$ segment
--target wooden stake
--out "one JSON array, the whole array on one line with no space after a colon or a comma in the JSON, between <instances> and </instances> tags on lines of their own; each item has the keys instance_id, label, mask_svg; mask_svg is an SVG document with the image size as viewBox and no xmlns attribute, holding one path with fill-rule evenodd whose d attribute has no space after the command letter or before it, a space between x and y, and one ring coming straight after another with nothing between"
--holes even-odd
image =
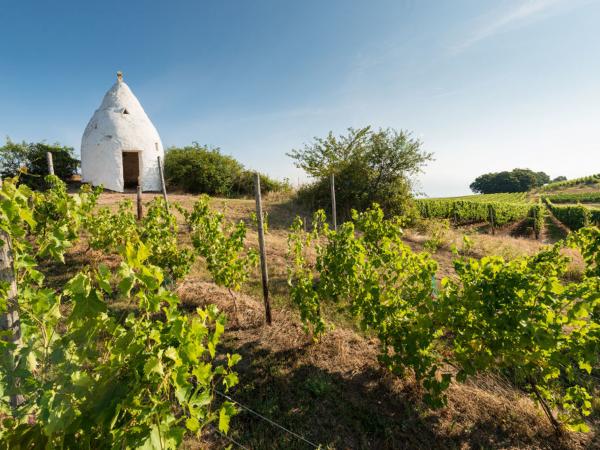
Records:
<instances>
[{"instance_id":1,"label":"wooden stake","mask_svg":"<svg viewBox=\"0 0 600 450\"><path fill-rule=\"evenodd\" d=\"M335 186L335 178L333 172L330 177L331 183L331 193L332 209L332 213L333 227L336 232L337 230L337 224L336 207Z\"/></svg>"},{"instance_id":2,"label":"wooden stake","mask_svg":"<svg viewBox=\"0 0 600 450\"><path fill-rule=\"evenodd\" d=\"M495 228L494 213L493 208L490 204L488 207L488 212L490 224L491 226L492 234L495 235Z\"/></svg>"},{"instance_id":3,"label":"wooden stake","mask_svg":"<svg viewBox=\"0 0 600 450\"><path fill-rule=\"evenodd\" d=\"M165 203L165 207L168 214L169 212L169 204L166 189L164 178L163 166L162 165L160 156L157 157L160 176L162 193ZM157 149L158 147L156 143Z\"/></svg>"},{"instance_id":4,"label":"wooden stake","mask_svg":"<svg viewBox=\"0 0 600 450\"><path fill-rule=\"evenodd\" d=\"M47 155L47 160L48 172L50 175L54 175L53 157L51 152L47 152L46 157Z\"/></svg>"},{"instance_id":5,"label":"wooden stake","mask_svg":"<svg viewBox=\"0 0 600 450\"><path fill-rule=\"evenodd\" d=\"M143 217L143 213L142 194L142 188L139 180L138 179L137 192L137 221L141 221Z\"/></svg>"},{"instance_id":6,"label":"wooden stake","mask_svg":"<svg viewBox=\"0 0 600 450\"><path fill-rule=\"evenodd\" d=\"M14 409L24 402L24 397L16 392L19 382L15 374L17 363L15 360L14 347L21 343L21 331L18 307L17 286L15 277L13 256L9 235L1 231L0 236L2 240L0 247L0 281L5 282L8 287L6 312L0 316L0 330L8 332L4 339L11 345L3 351L2 357L10 373L8 375L8 386L10 394L10 405Z\"/></svg>"},{"instance_id":7,"label":"wooden stake","mask_svg":"<svg viewBox=\"0 0 600 450\"><path fill-rule=\"evenodd\" d=\"M0 244L0 281L4 281L8 284L7 299L7 310L5 314L0 315L0 330L11 332L3 338L15 346L21 343L21 332L18 309L18 305L17 288L14 269L14 262L11 249L10 238L3 230L0 234L2 241ZM2 357L5 361L5 367L8 367L11 372L8 377L9 385L13 389L17 389L19 382L14 375L16 364L14 353L8 348L3 351ZM14 409L24 402L24 397L13 392L10 396L9 400L12 408ZM0 189L2 186L3 180L0 176Z\"/></svg>"},{"instance_id":8,"label":"wooden stake","mask_svg":"<svg viewBox=\"0 0 600 450\"><path fill-rule=\"evenodd\" d=\"M271 325L272 321L270 304L269 300L268 279L268 275L264 234L263 217L261 196L260 177L258 173L255 173L255 188L256 210L258 229L260 259L262 278L263 294L265 310L266 324Z\"/></svg>"}]
</instances>

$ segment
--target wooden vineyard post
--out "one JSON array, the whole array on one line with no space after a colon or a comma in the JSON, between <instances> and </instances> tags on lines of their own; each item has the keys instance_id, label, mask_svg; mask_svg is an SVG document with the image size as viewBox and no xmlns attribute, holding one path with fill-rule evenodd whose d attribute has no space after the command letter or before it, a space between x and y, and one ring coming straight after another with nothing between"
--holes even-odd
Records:
<instances>
[{"instance_id":1,"label":"wooden vineyard post","mask_svg":"<svg viewBox=\"0 0 600 450\"><path fill-rule=\"evenodd\" d=\"M333 225L334 231L337 231L337 224L336 207L335 186L335 178L333 172L330 177L331 191L332 211L332 215Z\"/></svg>"},{"instance_id":2,"label":"wooden vineyard post","mask_svg":"<svg viewBox=\"0 0 600 450\"><path fill-rule=\"evenodd\" d=\"M491 226L492 234L495 235L495 224L493 207L494 206L488 205L488 212L490 224Z\"/></svg>"},{"instance_id":3,"label":"wooden vineyard post","mask_svg":"<svg viewBox=\"0 0 600 450\"><path fill-rule=\"evenodd\" d=\"M539 240L541 236L541 228L539 225L540 223L538 219L539 219L539 214L542 212L540 208L536 207L533 208L534 226L534 232L536 240ZM543 219L543 213L542 215L542 221Z\"/></svg>"},{"instance_id":4,"label":"wooden vineyard post","mask_svg":"<svg viewBox=\"0 0 600 450\"><path fill-rule=\"evenodd\" d=\"M260 177L259 173L255 173L255 187L256 209L258 234L259 242L260 260L262 279L263 294L265 310L266 324L271 325L272 321L270 304L269 299L268 280L268 276L264 235L263 217L261 196Z\"/></svg>"},{"instance_id":5,"label":"wooden vineyard post","mask_svg":"<svg viewBox=\"0 0 600 450\"><path fill-rule=\"evenodd\" d=\"M16 366L14 348L20 344L21 340L21 331L18 307L17 287L14 270L14 264L11 246L10 242L10 238L7 233L1 231L0 238L2 241L0 251L0 281L4 282L8 285L6 312L0 316L0 330L4 332L8 332L4 339L9 343L8 347L4 349L2 356L5 366L9 369L8 380L8 386L10 394L10 403L13 410L25 401L23 396L15 392L19 382L18 378L15 376Z\"/></svg>"},{"instance_id":6,"label":"wooden vineyard post","mask_svg":"<svg viewBox=\"0 0 600 450\"><path fill-rule=\"evenodd\" d=\"M47 152L46 157L47 157L47 161L48 171L49 175L54 175L53 157L51 152Z\"/></svg>"},{"instance_id":7,"label":"wooden vineyard post","mask_svg":"<svg viewBox=\"0 0 600 450\"><path fill-rule=\"evenodd\" d=\"M143 213L142 194L142 189L141 184L139 179L138 177L137 192L137 221L141 221L143 217Z\"/></svg>"},{"instance_id":8,"label":"wooden vineyard post","mask_svg":"<svg viewBox=\"0 0 600 450\"><path fill-rule=\"evenodd\" d=\"M163 168L160 155L157 157L158 163L159 172L160 174L161 188L163 196L165 203L165 207L168 214L169 212L169 204L165 185Z\"/></svg>"}]
</instances>

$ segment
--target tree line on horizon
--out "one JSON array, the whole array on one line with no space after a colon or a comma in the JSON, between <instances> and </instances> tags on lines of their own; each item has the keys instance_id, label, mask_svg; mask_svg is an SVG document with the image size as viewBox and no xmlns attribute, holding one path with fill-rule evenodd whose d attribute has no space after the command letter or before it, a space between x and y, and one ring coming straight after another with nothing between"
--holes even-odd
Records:
<instances>
[{"instance_id":1,"label":"tree line on horizon","mask_svg":"<svg viewBox=\"0 0 600 450\"><path fill-rule=\"evenodd\" d=\"M470 188L474 193L481 194L503 193L526 192L552 182L565 181L567 177L561 176L552 179L549 175L544 172L535 172L529 169L524 169L516 168L511 171L493 172L484 174L479 176L470 184Z\"/></svg>"}]
</instances>

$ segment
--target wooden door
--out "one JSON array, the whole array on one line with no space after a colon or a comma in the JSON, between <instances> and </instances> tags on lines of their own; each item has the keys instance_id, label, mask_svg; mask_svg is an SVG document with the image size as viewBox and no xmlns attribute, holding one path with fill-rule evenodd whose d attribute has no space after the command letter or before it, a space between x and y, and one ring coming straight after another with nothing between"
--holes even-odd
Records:
<instances>
[{"instance_id":1,"label":"wooden door","mask_svg":"<svg viewBox=\"0 0 600 450\"><path fill-rule=\"evenodd\" d=\"M139 152L135 151L125 151L122 153L123 163L123 179L125 188L136 188L138 183L138 179L140 175L139 165Z\"/></svg>"}]
</instances>

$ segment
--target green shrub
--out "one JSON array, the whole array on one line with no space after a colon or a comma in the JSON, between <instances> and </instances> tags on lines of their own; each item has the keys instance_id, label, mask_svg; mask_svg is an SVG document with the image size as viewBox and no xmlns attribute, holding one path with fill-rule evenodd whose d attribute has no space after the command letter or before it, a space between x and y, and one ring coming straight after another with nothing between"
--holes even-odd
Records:
<instances>
[{"instance_id":1,"label":"green shrub","mask_svg":"<svg viewBox=\"0 0 600 450\"><path fill-rule=\"evenodd\" d=\"M598 226L600 226L600 209L590 209L590 222Z\"/></svg>"},{"instance_id":2,"label":"green shrub","mask_svg":"<svg viewBox=\"0 0 600 450\"><path fill-rule=\"evenodd\" d=\"M235 181L240 175L243 169L242 165L233 158L229 156L221 154L219 149L209 149L195 144L182 148L171 148L167 150L164 167L166 182L169 187L192 193L206 193L210 195L216 195L227 196L231 194Z\"/></svg>"},{"instance_id":3,"label":"green shrub","mask_svg":"<svg viewBox=\"0 0 600 450\"><path fill-rule=\"evenodd\" d=\"M253 172L246 170L242 164L232 157L221 153L219 149L211 149L195 144L181 148L170 147L166 152L164 167L166 183L169 188L196 194L197 193L228 197L235 196L254 195L254 185ZM262 193L289 189L289 183L275 181L265 175L261 174L261 189Z\"/></svg>"},{"instance_id":4,"label":"green shrub","mask_svg":"<svg viewBox=\"0 0 600 450\"><path fill-rule=\"evenodd\" d=\"M255 191L254 182L254 172L247 170L243 170L240 175L235 181L232 191L233 195L242 196L253 196ZM292 190L291 186L287 180L281 181L275 180L264 174L260 174L261 193L276 192L288 192Z\"/></svg>"}]
</instances>

